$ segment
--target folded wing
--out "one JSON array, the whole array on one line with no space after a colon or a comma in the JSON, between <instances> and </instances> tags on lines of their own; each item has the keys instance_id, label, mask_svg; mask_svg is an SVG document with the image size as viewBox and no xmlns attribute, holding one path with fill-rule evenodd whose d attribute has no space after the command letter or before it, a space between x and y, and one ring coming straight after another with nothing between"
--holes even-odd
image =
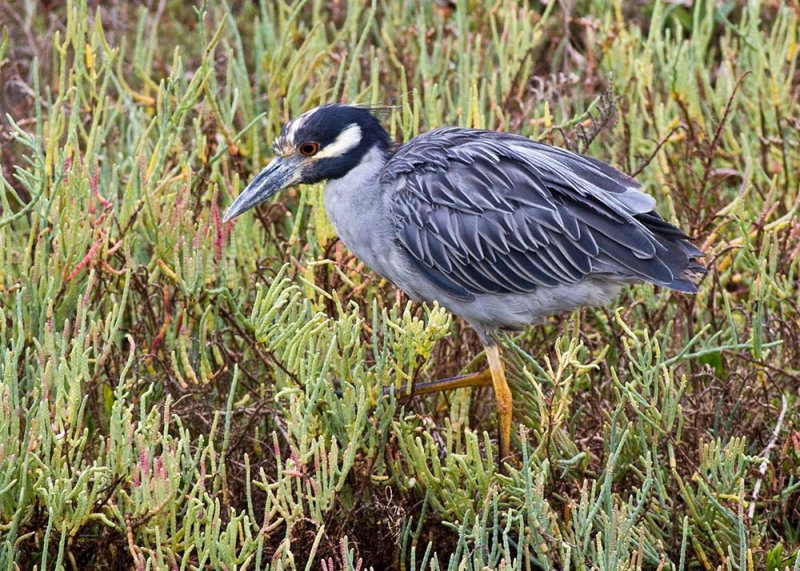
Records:
<instances>
[{"instance_id":1,"label":"folded wing","mask_svg":"<svg viewBox=\"0 0 800 571\"><path fill-rule=\"evenodd\" d=\"M653 209L655 200L640 191L637 182L600 161L537 143L516 135L449 127L424 134L402 148L388 161L380 181L400 188L390 198L396 241L405 248L428 278L456 297L487 293L525 293L540 287L572 285L593 274L616 279L639 279L681 291L696 291L691 275L704 269L694 261L702 255L681 231L663 220Z\"/></svg>"}]
</instances>

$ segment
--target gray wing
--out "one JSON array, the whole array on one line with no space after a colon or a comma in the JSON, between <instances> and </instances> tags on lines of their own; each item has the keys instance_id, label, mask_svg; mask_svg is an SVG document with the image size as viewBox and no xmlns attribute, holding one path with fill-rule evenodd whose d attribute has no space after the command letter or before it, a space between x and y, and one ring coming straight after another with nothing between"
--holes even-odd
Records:
<instances>
[{"instance_id":1,"label":"gray wing","mask_svg":"<svg viewBox=\"0 0 800 571\"><path fill-rule=\"evenodd\" d=\"M654 199L638 190L639 185L629 177L599 161L513 135L459 128L444 128L424 134L403 147L389 160L381 175L381 182L396 187L391 199L391 212L397 242L406 249L420 270L449 294L464 298L481 293L524 293L540 287L575 284L591 274L603 274L616 279L641 279L680 291L697 291L690 274L703 270L694 260L703 254L691 245L686 235L653 212Z\"/></svg>"}]
</instances>

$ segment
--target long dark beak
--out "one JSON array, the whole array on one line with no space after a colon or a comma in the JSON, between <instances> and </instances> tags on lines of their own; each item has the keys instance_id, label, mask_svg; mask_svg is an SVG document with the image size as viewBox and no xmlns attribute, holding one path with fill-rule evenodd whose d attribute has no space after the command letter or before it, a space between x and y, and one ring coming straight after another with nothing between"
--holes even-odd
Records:
<instances>
[{"instance_id":1,"label":"long dark beak","mask_svg":"<svg viewBox=\"0 0 800 571\"><path fill-rule=\"evenodd\" d=\"M238 216L251 208L275 195L275 194L293 184L297 178L297 172L299 165L299 161L277 157L256 176L227 210L222 221L226 222Z\"/></svg>"}]
</instances>

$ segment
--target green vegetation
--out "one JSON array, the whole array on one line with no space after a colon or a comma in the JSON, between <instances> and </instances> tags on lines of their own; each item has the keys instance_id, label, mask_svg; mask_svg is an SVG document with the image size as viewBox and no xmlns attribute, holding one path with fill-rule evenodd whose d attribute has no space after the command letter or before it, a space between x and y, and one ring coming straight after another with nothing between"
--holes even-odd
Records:
<instances>
[{"instance_id":1,"label":"green vegetation","mask_svg":"<svg viewBox=\"0 0 800 571\"><path fill-rule=\"evenodd\" d=\"M576 569L800 569L800 221L800 94L798 8L774 1L620 2L592 0L558 3L494 1L348 3L332 0L237 2L119 2L91 10L85 2L16 1L0 4L0 175L0 568L5 569ZM336 241L321 205L322 186L292 191L233 224L221 225L220 214L270 156L270 144L283 122L311 106L335 100L394 105L384 117L397 141L446 123L502 129L586 152L637 176L665 216L699 239L711 270L694 298L636 285L613 306L555 318L505 341L516 402L518 463L498 474L493 398L485 389L404 401L380 395L383 387L456 374L484 365L475 335L439 308L415 306L375 277Z\"/></svg>"}]
</instances>

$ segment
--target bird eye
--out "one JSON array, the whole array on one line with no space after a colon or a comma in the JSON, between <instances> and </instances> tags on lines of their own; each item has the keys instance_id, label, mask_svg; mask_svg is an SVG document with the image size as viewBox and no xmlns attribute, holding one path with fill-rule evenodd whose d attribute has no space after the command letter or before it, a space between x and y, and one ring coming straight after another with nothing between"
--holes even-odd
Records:
<instances>
[{"instance_id":1,"label":"bird eye","mask_svg":"<svg viewBox=\"0 0 800 571\"><path fill-rule=\"evenodd\" d=\"M310 157L316 154L319 148L319 144L315 142L307 142L300 145L299 150L302 155Z\"/></svg>"}]
</instances>

